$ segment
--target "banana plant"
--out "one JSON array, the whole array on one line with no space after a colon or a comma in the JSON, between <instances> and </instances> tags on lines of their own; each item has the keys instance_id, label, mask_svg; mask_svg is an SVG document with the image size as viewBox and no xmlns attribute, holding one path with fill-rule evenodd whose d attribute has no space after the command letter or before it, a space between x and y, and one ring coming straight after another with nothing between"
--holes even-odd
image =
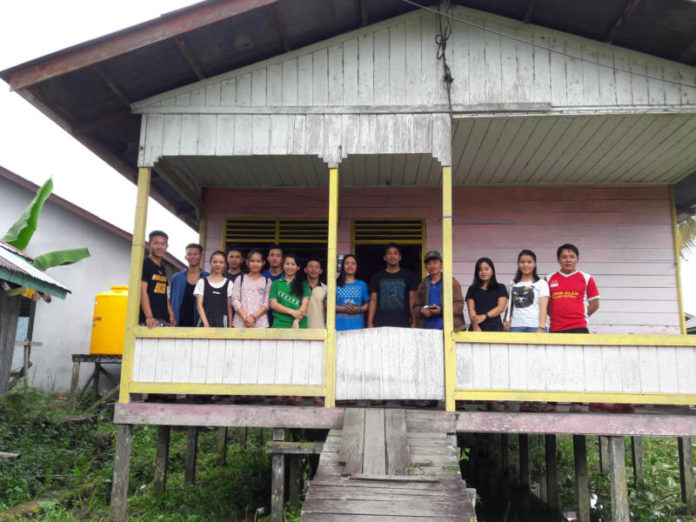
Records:
<instances>
[{"instance_id":1,"label":"banana plant","mask_svg":"<svg viewBox=\"0 0 696 522\"><path fill-rule=\"evenodd\" d=\"M53 191L53 180L49 178L37 192L35 197L15 223L11 226L2 239L5 242L20 250L25 250L37 228L39 216L45 202ZM71 249L55 251L36 256L32 262L33 266L42 271L53 267L71 264L90 256L88 249L84 248Z\"/></svg>"},{"instance_id":2,"label":"banana plant","mask_svg":"<svg viewBox=\"0 0 696 522\"><path fill-rule=\"evenodd\" d=\"M696 247L696 216L691 215L677 224L677 240L678 244L677 246L682 258L686 259L687 255L693 251Z\"/></svg>"}]
</instances>

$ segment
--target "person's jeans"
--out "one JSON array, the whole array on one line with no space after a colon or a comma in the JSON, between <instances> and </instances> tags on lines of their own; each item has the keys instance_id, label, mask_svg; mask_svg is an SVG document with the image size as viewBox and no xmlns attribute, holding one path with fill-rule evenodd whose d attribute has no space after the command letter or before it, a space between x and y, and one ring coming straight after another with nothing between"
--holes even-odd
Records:
<instances>
[{"instance_id":1,"label":"person's jeans","mask_svg":"<svg viewBox=\"0 0 696 522\"><path fill-rule=\"evenodd\" d=\"M533 333L537 332L538 328L536 327L511 327L510 330L512 332L516 332ZM548 331L547 328L542 329L545 333Z\"/></svg>"}]
</instances>

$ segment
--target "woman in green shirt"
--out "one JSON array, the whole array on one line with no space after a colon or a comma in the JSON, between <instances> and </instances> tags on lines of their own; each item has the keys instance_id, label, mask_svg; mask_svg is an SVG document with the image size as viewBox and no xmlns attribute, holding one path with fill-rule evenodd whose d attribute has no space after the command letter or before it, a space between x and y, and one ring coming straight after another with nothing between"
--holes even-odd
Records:
<instances>
[{"instance_id":1,"label":"woman in green shirt","mask_svg":"<svg viewBox=\"0 0 696 522\"><path fill-rule=\"evenodd\" d=\"M285 276L274 281L271 287L269 299L270 307L273 311L273 328L307 328L307 319L306 315L311 294L309 285L301 279L300 265L298 257L290 253L285 256L283 267Z\"/></svg>"}]
</instances>

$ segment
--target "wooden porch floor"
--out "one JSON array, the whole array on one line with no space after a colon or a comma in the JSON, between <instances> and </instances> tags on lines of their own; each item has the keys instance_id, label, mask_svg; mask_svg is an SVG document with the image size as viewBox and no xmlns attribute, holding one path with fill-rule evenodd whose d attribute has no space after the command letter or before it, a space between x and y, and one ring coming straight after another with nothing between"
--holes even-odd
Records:
<instances>
[{"instance_id":1,"label":"wooden porch floor","mask_svg":"<svg viewBox=\"0 0 696 522\"><path fill-rule=\"evenodd\" d=\"M401 409L369 409L351 408L346 410L342 430L331 430L324 444L317 473L310 483L300 519L305 522L357 520L370 521L403 520L407 521L448 520L464 521L475 520L475 513L469 492L459 470L459 454L455 435L440 432L422 431L420 423L408 423L411 412Z\"/></svg>"},{"instance_id":2,"label":"wooden porch floor","mask_svg":"<svg viewBox=\"0 0 696 522\"><path fill-rule=\"evenodd\" d=\"M455 413L444 411L440 409L406 409L409 424L417 430L444 433L466 432L471 433L517 433L597 435L610 436L624 435L678 437L696 437L696 411L693 407L677 406L636 406L635 414L599 413L568 413L566 405L559 404L557 413L524 413L516 411L516 405L507 411L491 412L478 410L479 405L472 404ZM328 408L313 406L284 406L174 403L135 403L118 403L115 408L114 424L141 424L175 426L260 427L322 429L342 429L346 407ZM399 401L388 401L387 407L401 408Z\"/></svg>"}]
</instances>

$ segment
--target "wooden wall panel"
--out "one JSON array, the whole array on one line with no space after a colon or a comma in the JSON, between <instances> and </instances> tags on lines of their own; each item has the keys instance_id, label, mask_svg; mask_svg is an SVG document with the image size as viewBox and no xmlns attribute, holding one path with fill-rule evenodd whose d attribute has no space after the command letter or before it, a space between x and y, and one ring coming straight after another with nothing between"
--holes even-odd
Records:
<instances>
[{"instance_id":1,"label":"wooden wall panel","mask_svg":"<svg viewBox=\"0 0 696 522\"><path fill-rule=\"evenodd\" d=\"M696 390L696 347L678 346L629 346L557 345L553 346L513 344L457 343L457 390L478 390L521 391L634 393L691 394Z\"/></svg>"},{"instance_id":2,"label":"wooden wall panel","mask_svg":"<svg viewBox=\"0 0 696 522\"><path fill-rule=\"evenodd\" d=\"M418 113L447 115L449 108L435 41L438 26L436 15L423 11L414 11L337 37L135 103L133 111L147 114L139 161L140 166L151 166L165 149L172 155L220 153L232 139L234 154L259 154L248 145L251 135L261 151L268 150L268 138L258 142L268 125L268 119L253 120L251 114L308 114L325 115L308 125L308 130L320 133L328 113L343 114ZM464 23L453 23L448 48L448 60L454 80L451 94L454 114L461 113L556 108L595 112L597 106L621 111L657 107L671 108L696 104L696 72L688 66L572 35L457 6L452 12L458 17L490 30L485 31ZM308 140L303 151L294 148L295 153L309 153L314 146L328 163L339 160L342 153L322 141ZM223 126L220 115L235 116L235 135L214 133ZM367 140L371 152L395 153L380 140ZM163 121L161 114L187 114L193 118ZM411 144L419 150L431 144L422 136ZM561 136L563 129L555 128L551 136ZM554 142L546 139L541 146L552 147ZM513 40L490 31L506 34L518 39ZM273 148L274 154L290 153ZM343 149L343 155L355 152Z\"/></svg>"},{"instance_id":3,"label":"wooden wall panel","mask_svg":"<svg viewBox=\"0 0 696 522\"><path fill-rule=\"evenodd\" d=\"M337 332L336 371L336 400L359 399L435 399L442 400L444 396L444 361L442 332L438 331L382 327L382 328L354 330Z\"/></svg>"},{"instance_id":4,"label":"wooden wall panel","mask_svg":"<svg viewBox=\"0 0 696 522\"><path fill-rule=\"evenodd\" d=\"M676 275L672 245L668 188L663 186L649 187L573 187L546 187L454 187L454 274L466 291L472 279L475 262L479 257L489 256L495 263L499 281L508 284L516 271L516 257L521 249L531 249L537 253L539 274L543 275L557 271L556 248L564 242L575 243L580 249L580 269L593 275L601 293L600 310L591 318L590 329L597 333L679 333ZM225 217L326 217L328 213L328 191L320 189L232 190L211 190L207 193L208 219L205 260L213 250L222 248L222 227ZM426 240L428 248L440 248L442 229L440 218L441 195L437 188L341 189L339 204L339 254L349 253L351 219L370 217L418 217L426 219Z\"/></svg>"},{"instance_id":5,"label":"wooden wall panel","mask_svg":"<svg viewBox=\"0 0 696 522\"><path fill-rule=\"evenodd\" d=\"M323 381L323 341L289 340L148 339L136 339L133 373L133 382L161 383L251 384L306 385L321 385Z\"/></svg>"},{"instance_id":6,"label":"wooden wall panel","mask_svg":"<svg viewBox=\"0 0 696 522\"><path fill-rule=\"evenodd\" d=\"M464 20L513 37L509 38L462 23L452 23L447 56L454 80L452 87L453 105L509 103L550 103L555 106L640 106L692 104L696 102L696 72L689 66L577 36L457 6L452 13ZM172 107L273 107L424 106L448 103L442 80L441 65L436 59L437 16L431 13L416 11L233 71L137 102L134 109L145 112L168 111Z\"/></svg>"}]
</instances>

